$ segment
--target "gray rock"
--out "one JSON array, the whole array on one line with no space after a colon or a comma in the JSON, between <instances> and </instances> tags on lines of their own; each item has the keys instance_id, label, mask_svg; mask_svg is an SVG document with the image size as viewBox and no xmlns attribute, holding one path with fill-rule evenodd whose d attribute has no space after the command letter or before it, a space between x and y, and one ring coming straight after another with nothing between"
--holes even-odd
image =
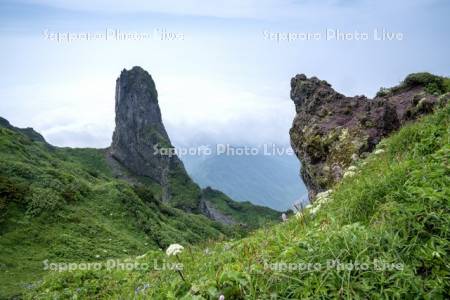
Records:
<instances>
[{"instance_id":1,"label":"gray rock","mask_svg":"<svg viewBox=\"0 0 450 300\"><path fill-rule=\"evenodd\" d=\"M158 102L158 94L153 80L150 74L140 67L134 67L130 70L123 70L116 82L116 94L115 98L116 102L115 108L116 114L115 122L116 126L113 136L113 140L109 152L114 159L115 159L135 175L148 177L156 181L164 187L168 186L168 178L170 170L177 168L184 168L177 155L171 156L155 153L155 145L159 148L173 148L162 121L160 108ZM166 192L163 198L167 198Z\"/></svg>"}]
</instances>

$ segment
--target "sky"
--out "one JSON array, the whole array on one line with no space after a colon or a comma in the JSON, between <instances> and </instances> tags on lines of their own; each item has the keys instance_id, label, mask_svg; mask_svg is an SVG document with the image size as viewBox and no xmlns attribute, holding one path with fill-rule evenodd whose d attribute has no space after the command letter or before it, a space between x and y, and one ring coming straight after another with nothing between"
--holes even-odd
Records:
<instances>
[{"instance_id":1,"label":"sky","mask_svg":"<svg viewBox=\"0 0 450 300\"><path fill-rule=\"evenodd\" d=\"M0 66L3 71L0 82L0 115L18 127L33 127L51 143L58 146L103 148L109 146L114 128L114 101L115 81L122 70L138 65L147 70L155 81L164 122L174 145L181 146L215 143L246 144L253 145L267 143L289 145L289 130L295 113L293 104L289 97L291 78L300 72L326 80L338 91L350 96L364 94L372 98L380 87L387 87L397 84L409 73L423 71L449 76L450 56L450 1L442 0L377 1L359 0L248 0L214 1L192 0L122 1L2 0L0 4ZM90 39L81 39L89 33Z\"/></svg>"}]
</instances>

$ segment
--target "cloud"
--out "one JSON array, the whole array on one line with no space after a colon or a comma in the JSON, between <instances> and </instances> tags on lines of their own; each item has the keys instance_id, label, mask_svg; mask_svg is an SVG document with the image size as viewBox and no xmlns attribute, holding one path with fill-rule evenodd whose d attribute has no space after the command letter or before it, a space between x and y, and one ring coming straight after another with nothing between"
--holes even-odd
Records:
<instances>
[{"instance_id":1,"label":"cloud","mask_svg":"<svg viewBox=\"0 0 450 300\"><path fill-rule=\"evenodd\" d=\"M214 17L226 18L271 19L291 17L296 18L306 18L312 20L317 20L331 15L344 17L353 15L356 9L367 12L380 11L390 11L400 8L406 9L419 6L445 2L445 0L401 0L397 1L381 0L375 2L370 0L324 0L320 1L312 0L229 0L225 1L219 0L155 0L151 1L139 0L120 1L102 0L81 1L75 0L18 0L26 4L34 4L69 10L108 13L152 13L172 15L180 15Z\"/></svg>"},{"instance_id":2,"label":"cloud","mask_svg":"<svg viewBox=\"0 0 450 300\"><path fill-rule=\"evenodd\" d=\"M87 77L71 81L53 82L45 82L41 84L23 85L12 86L0 92L0 99L9 99L0 103L1 110L9 113L5 115L13 125L21 127L32 127L39 132L52 144L59 146L82 147L96 147L100 148L107 147L111 141L112 131L114 127L114 83L109 81L105 78Z\"/></svg>"},{"instance_id":3,"label":"cloud","mask_svg":"<svg viewBox=\"0 0 450 300\"><path fill-rule=\"evenodd\" d=\"M331 15L341 15L353 12L348 9L368 7L379 7L387 6L390 8L401 5L414 5L417 3L424 3L424 0L412 0L408 1L404 0L394 2L385 0L377 1L375 6L374 1L366 0L359 1L351 0L325 0L321 1L309 0L301 0L297 1L287 0L230 0L226 1L218 0L162 0L146 1L136 0L122 1L100 0L83 1L71 0L22 0L22 3L42 5L56 8L79 11L107 13L152 13L172 15L182 15L227 18L260 19L272 19L290 17L297 18L301 17L310 19L319 18Z\"/></svg>"},{"instance_id":4,"label":"cloud","mask_svg":"<svg viewBox=\"0 0 450 300\"><path fill-rule=\"evenodd\" d=\"M310 0L300 1L274 0L227 2L190 0L184 1L153 1L149 2L127 1L115 2L96 0L89 1L23 0L22 3L37 4L45 17L30 17L19 9L3 22L7 28L18 24L32 31L31 35L2 34L1 67L9 73L0 83L0 113L18 127L33 126L51 142L59 146L104 147L109 145L114 125L114 83L122 68L140 65L152 74L159 92L163 118L173 142L177 145L208 141L213 142L240 144L273 142L283 144L289 141L288 133L294 114L294 107L289 98L289 79L299 71L328 80L339 91L346 94L374 93L380 86L389 86L397 83L409 72L425 70L447 75L448 55L448 20L442 17L446 11L440 6L430 7L444 2L440 0L426 2L421 0L389 2L328 0L319 2ZM144 41L136 42L75 42L71 44L58 44L44 40L39 31L49 24L56 30L64 30L66 22L70 24L83 24L88 30L100 28L106 24L145 31L164 24L186 33L186 39L178 42ZM263 40L263 29L282 32L320 30L329 26L351 30L370 29L377 25L406 32L408 38L400 43L317 42L279 43ZM173 18L167 15L184 15L235 18L279 18L275 21L215 20L196 18ZM80 16L86 20L94 15L62 12L48 7L97 13L93 19L82 23ZM168 14L151 18L144 13ZM120 13L134 13L130 19ZM118 14L112 17L105 16L105 12Z\"/></svg>"},{"instance_id":5,"label":"cloud","mask_svg":"<svg viewBox=\"0 0 450 300\"><path fill-rule=\"evenodd\" d=\"M289 142L288 131L294 116L294 106L288 98L281 98L277 95L284 93L269 91L270 87L251 89L228 82L202 78L160 77L157 85L159 93L159 101L162 111L164 121L173 140L178 144L189 144L207 140L214 143L248 144L269 143L285 144Z\"/></svg>"},{"instance_id":6,"label":"cloud","mask_svg":"<svg viewBox=\"0 0 450 300\"><path fill-rule=\"evenodd\" d=\"M173 0L145 1L132 0L128 1L119 1L97 0L86 1L64 0L23 0L24 3L36 4L65 9L72 10L96 12L119 13L156 13L178 15L207 16L212 17L235 18L265 18L271 16L285 16L291 14L289 9L298 6L290 1L282 0L233 0L223 1L185 0L181 1Z\"/></svg>"}]
</instances>

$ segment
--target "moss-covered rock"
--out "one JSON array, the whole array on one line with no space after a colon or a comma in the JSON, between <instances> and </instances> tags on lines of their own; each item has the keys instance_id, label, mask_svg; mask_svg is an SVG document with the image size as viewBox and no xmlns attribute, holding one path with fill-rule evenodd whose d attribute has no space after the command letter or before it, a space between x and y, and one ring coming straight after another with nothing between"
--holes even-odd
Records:
<instances>
[{"instance_id":1,"label":"moss-covered rock","mask_svg":"<svg viewBox=\"0 0 450 300\"><path fill-rule=\"evenodd\" d=\"M446 94L448 78L433 75L429 73L417 73L407 76L401 84L392 88L382 88L375 99L368 99L364 96L347 97L334 91L330 84L315 77L309 78L302 74L291 79L291 97L295 104L297 113L290 132L292 146L302 164L301 174L309 192L310 199L314 200L314 195L321 191L328 189L343 177L345 169L354 161L372 151L381 139L400 127L403 123L433 111L437 103L442 107L448 100L450 96Z\"/></svg>"}]
</instances>

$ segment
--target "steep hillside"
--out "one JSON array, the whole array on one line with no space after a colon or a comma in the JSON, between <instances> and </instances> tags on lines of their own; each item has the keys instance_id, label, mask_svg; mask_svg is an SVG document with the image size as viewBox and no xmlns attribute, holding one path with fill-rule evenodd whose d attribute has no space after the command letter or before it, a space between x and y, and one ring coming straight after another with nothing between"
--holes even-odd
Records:
<instances>
[{"instance_id":1,"label":"steep hillside","mask_svg":"<svg viewBox=\"0 0 450 300\"><path fill-rule=\"evenodd\" d=\"M36 279L42 271L42 261L46 259L55 259L73 261L122 256L133 253L139 253L150 248L163 248L173 242L182 240L187 243L195 243L208 239L216 239L228 235L231 231L201 215L188 214L163 203L155 197L160 187L156 185L135 187L113 177L105 159L104 151L93 149L68 149L50 148L42 142L35 142L18 132L0 126L0 242L1 292L12 292L20 290L20 284Z\"/></svg>"},{"instance_id":2,"label":"steep hillside","mask_svg":"<svg viewBox=\"0 0 450 300\"><path fill-rule=\"evenodd\" d=\"M449 167L450 149L450 105L432 115L420 118L417 123L406 125L397 133L379 143L375 151L366 158L355 161L354 176L347 176L325 195L320 195L313 205L280 225L259 230L246 239L189 247L176 256L166 256L163 251L148 251L145 256L129 261L144 267L127 270L109 269L64 272L52 272L28 292L27 298L52 298L66 297L112 299L116 298L181 299L218 299L221 294L227 299L299 299L310 298L379 299L383 298L408 299L413 298L440 299L449 298L450 216L450 171ZM183 265L172 269L174 262Z\"/></svg>"},{"instance_id":3,"label":"steep hillside","mask_svg":"<svg viewBox=\"0 0 450 300\"><path fill-rule=\"evenodd\" d=\"M158 184L144 179L136 185L114 177L114 171L107 162L107 150L58 148L45 143L32 140L21 132L0 126L0 265L1 295L10 295L21 292L24 285L39 277L42 272L42 263L45 259L71 261L106 259L141 253L149 249L165 248L173 242L196 243L210 239L219 239L240 234L265 223L279 220L279 213L269 209L260 211L250 204L239 204L227 198L227 203L217 208L220 214L222 209L234 222L225 226L200 214L188 213L160 200L162 187ZM173 197L182 203L191 197L202 198L202 190L191 181L173 175ZM234 207L246 206L246 213L253 214L248 220L256 219L261 222L246 221L241 210L229 210Z\"/></svg>"},{"instance_id":4,"label":"steep hillside","mask_svg":"<svg viewBox=\"0 0 450 300\"><path fill-rule=\"evenodd\" d=\"M249 202L237 202L231 199L225 194L220 191L208 187L202 191L202 199L205 206L206 214L213 219L221 218L224 215L228 221L227 224L241 224L241 225L252 229L267 225L269 221L280 219L280 213L267 207L255 205Z\"/></svg>"}]
</instances>

